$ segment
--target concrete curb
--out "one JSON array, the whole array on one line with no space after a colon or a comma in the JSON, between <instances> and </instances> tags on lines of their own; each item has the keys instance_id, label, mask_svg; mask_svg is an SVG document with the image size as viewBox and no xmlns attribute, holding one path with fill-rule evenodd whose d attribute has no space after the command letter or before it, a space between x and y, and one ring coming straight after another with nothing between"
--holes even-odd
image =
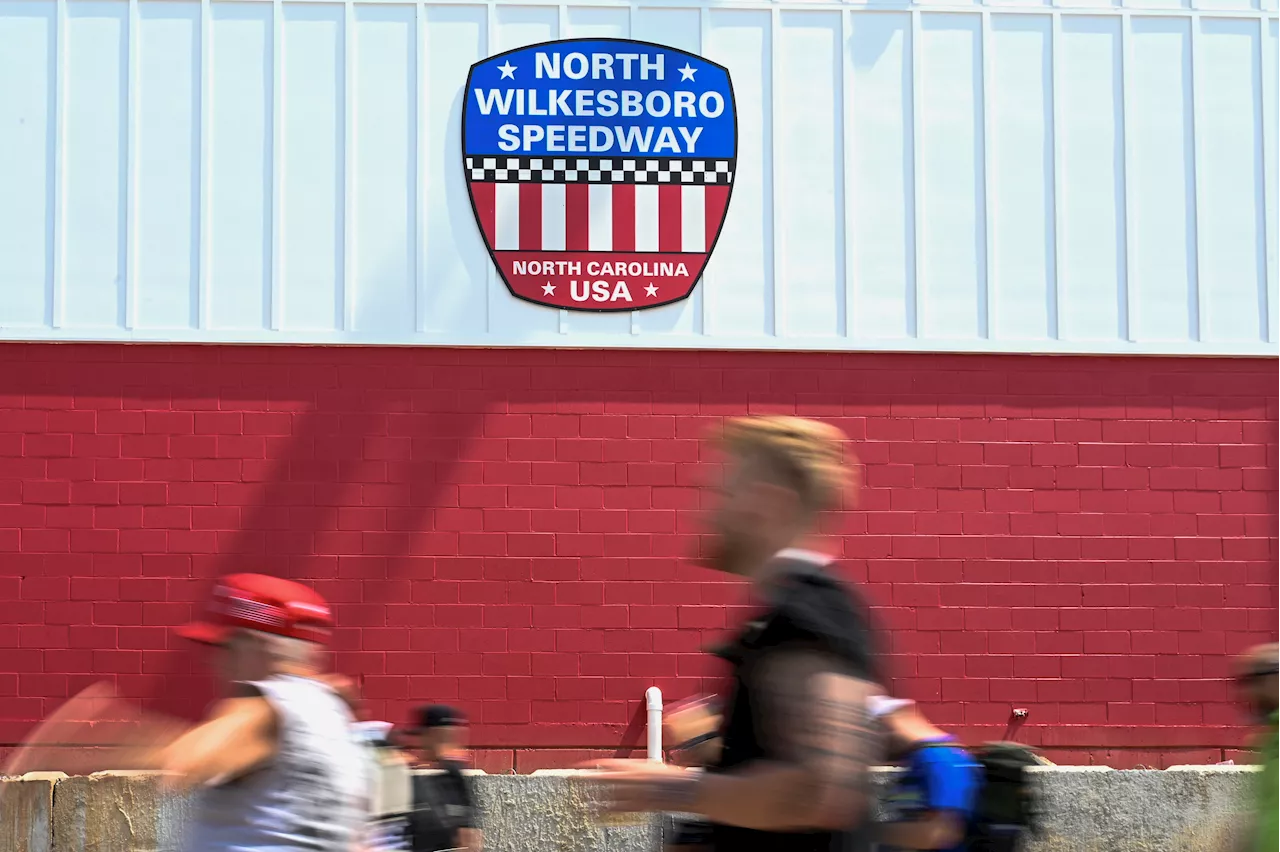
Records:
<instances>
[{"instance_id":1,"label":"concrete curb","mask_svg":"<svg viewBox=\"0 0 1280 852\"><path fill-rule=\"evenodd\" d=\"M1166 770L1115 770L1105 767L1043 767L1032 769L1045 812L1043 834L1027 845L1027 852L1219 852L1239 839L1257 768L1238 766L1184 766ZM109 772L71 778L58 773L32 773L20 778L0 778L0 852L173 852L178 849L189 800L164 792L157 773ZM485 836L486 852L657 852L669 819L658 815L613 816L599 813L599 792L582 770L542 770L530 775L473 775ZM878 789L890 783L896 770L879 767L872 775Z\"/></svg>"},{"instance_id":2,"label":"concrete curb","mask_svg":"<svg viewBox=\"0 0 1280 852\"><path fill-rule=\"evenodd\" d=\"M53 801L52 833L59 852L166 852L178 848L188 803L184 797L172 796L162 789L159 773L139 772L107 772L86 776L69 777L57 783Z\"/></svg>"},{"instance_id":3,"label":"concrete curb","mask_svg":"<svg viewBox=\"0 0 1280 852\"><path fill-rule=\"evenodd\" d=\"M18 852L53 852L52 827L55 785L67 777L61 772L32 772L19 777L0 777L0 843L0 850Z\"/></svg>"}]
</instances>

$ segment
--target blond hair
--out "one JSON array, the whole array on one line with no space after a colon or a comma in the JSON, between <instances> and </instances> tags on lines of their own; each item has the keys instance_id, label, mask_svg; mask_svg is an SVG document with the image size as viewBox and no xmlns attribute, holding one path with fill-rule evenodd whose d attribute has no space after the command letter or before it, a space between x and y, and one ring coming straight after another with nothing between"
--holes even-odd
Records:
<instances>
[{"instance_id":1,"label":"blond hair","mask_svg":"<svg viewBox=\"0 0 1280 852\"><path fill-rule=\"evenodd\" d=\"M822 422L790 416L752 416L726 420L720 442L728 453L743 460L763 464L768 473L794 490L807 510L816 512L839 507L843 491L857 484L853 468L848 465L842 447L849 439L839 428Z\"/></svg>"}]
</instances>

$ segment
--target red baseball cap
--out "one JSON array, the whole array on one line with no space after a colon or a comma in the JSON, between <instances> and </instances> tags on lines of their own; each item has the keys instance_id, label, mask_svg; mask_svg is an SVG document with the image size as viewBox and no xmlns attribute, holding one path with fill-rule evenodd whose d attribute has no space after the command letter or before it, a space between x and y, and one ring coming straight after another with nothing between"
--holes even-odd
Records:
<instances>
[{"instance_id":1,"label":"red baseball cap","mask_svg":"<svg viewBox=\"0 0 1280 852\"><path fill-rule=\"evenodd\" d=\"M221 578L216 585L204 620L186 625L177 629L179 636L205 644L222 645L234 629L241 628L314 642L327 642L332 632L332 616L328 604L318 593L304 585L286 579L260 574L236 574Z\"/></svg>"}]
</instances>

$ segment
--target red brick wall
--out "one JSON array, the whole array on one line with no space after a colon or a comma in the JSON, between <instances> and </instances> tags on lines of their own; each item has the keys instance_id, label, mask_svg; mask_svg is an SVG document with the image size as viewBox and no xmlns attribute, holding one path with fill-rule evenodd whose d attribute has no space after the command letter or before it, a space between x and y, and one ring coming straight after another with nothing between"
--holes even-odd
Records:
<instances>
[{"instance_id":1,"label":"red brick wall","mask_svg":"<svg viewBox=\"0 0 1280 852\"><path fill-rule=\"evenodd\" d=\"M671 699L698 689L716 672L697 651L735 618L741 588L681 561L696 545L699 466L701 434L722 415L774 411L831 418L847 431L867 469L860 507L827 520L849 575L864 584L891 636L894 690L925 701L931 716L969 738L999 736L1014 706L1032 711L1022 736L1062 760L1158 764L1219 759L1242 740L1226 681L1226 654L1276 635L1276 361L1024 357L57 345L0 345L0 744L13 742L68 694L105 675L126 693L190 710L207 695L191 655L166 629L186 619L216 573L263 569L311 581L337 605L339 668L359 674L376 715L401 720L411 703L454 701L472 713L485 767L530 769L643 742L642 690L657 683Z\"/></svg>"}]
</instances>

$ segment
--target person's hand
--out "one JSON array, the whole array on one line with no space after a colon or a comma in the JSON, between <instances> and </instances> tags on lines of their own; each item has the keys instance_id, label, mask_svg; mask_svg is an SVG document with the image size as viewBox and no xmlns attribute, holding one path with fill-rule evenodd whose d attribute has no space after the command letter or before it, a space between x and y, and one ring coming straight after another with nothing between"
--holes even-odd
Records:
<instances>
[{"instance_id":1,"label":"person's hand","mask_svg":"<svg viewBox=\"0 0 1280 852\"><path fill-rule=\"evenodd\" d=\"M663 718L663 740L673 762L683 766L704 766L714 762L719 755L720 743L717 733L721 724L721 717L718 706L713 698L702 696L674 706Z\"/></svg>"},{"instance_id":2,"label":"person's hand","mask_svg":"<svg viewBox=\"0 0 1280 852\"><path fill-rule=\"evenodd\" d=\"M613 759L594 762L584 767L594 769L593 780L602 785L605 809L615 812L638 812L661 811L692 812L697 795L699 774L683 768L646 760Z\"/></svg>"}]
</instances>

